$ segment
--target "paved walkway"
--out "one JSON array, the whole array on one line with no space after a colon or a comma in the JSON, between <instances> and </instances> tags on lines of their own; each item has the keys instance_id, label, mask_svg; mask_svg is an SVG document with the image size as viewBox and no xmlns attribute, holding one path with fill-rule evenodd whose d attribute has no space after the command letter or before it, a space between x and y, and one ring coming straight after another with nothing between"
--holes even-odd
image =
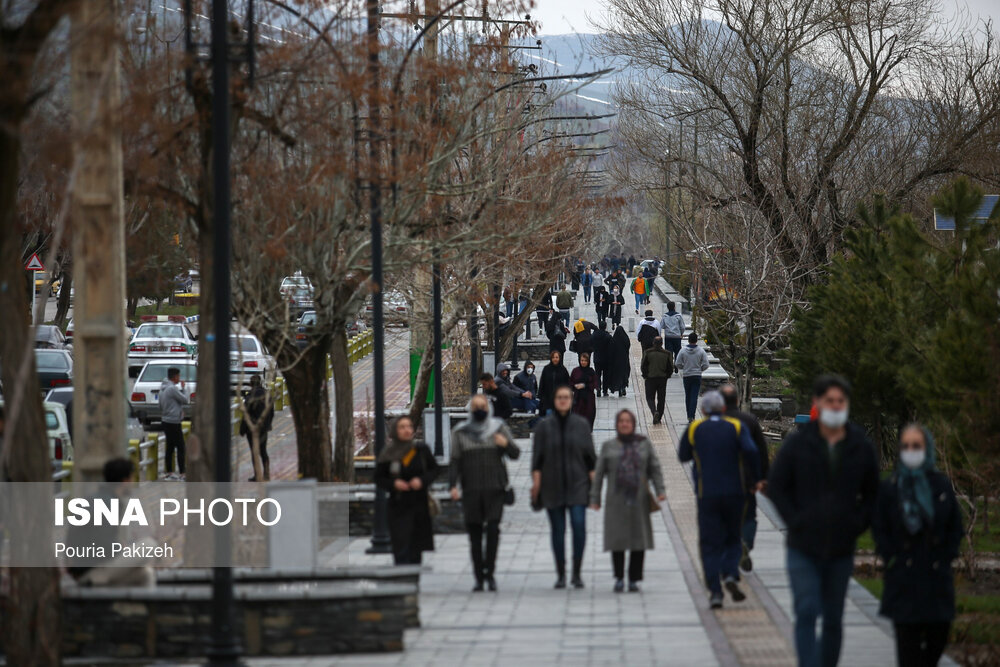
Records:
<instances>
[{"instance_id":1,"label":"paved walkway","mask_svg":"<svg viewBox=\"0 0 1000 667\"><path fill-rule=\"evenodd\" d=\"M471 593L472 579L466 535L436 536L437 551L426 555L420 595L422 627L406 632L404 653L296 660L295 664L318 665L692 665L795 665L791 636L791 600L784 568L783 538L777 526L761 511L753 573L745 578L748 600L738 605L728 601L722 611L710 611L701 578L694 502L689 473L675 458L676 433L685 426L683 391L679 379L668 382L666 424L653 427L638 384L638 344L633 347L633 380L627 396L599 399L594 438L598 446L612 435L614 414L623 407L638 412L641 430L651 436L663 466L669 497L654 524L656 549L648 554L642 594L613 594L609 554L602 553L602 514L588 511L588 540L583 572L586 590L553 591L554 574L545 514L530 512L527 502L530 479L530 441L517 441L524 454L509 467L518 502L504 514L497 571L499 593ZM894 652L889 625L873 622L874 598L853 581L845 615L846 626L842 666L894 665ZM344 564L387 564L391 557L365 555L368 539L355 539L337 561ZM250 660L253 665L289 665L288 661ZM584 317L593 318L592 307L582 307ZM567 354L570 369L576 365L575 354Z\"/></svg>"}]
</instances>

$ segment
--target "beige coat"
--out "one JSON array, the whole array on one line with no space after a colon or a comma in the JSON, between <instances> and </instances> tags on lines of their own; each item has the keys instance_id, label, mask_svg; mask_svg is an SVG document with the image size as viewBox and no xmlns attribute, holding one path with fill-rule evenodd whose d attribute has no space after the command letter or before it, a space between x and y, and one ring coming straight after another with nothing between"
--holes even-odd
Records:
<instances>
[{"instance_id":1,"label":"beige coat","mask_svg":"<svg viewBox=\"0 0 1000 667\"><path fill-rule=\"evenodd\" d=\"M649 550L654 548L653 536L649 508L649 484L652 483L657 496L664 494L664 485L660 463L649 439L642 440L639 444L642 462L639 493L634 505L627 504L625 496L616 489L617 472L622 453L622 443L616 438L603 443L596 465L594 481L591 487L591 504L600 504L602 486L606 477L608 489L604 501L604 551Z\"/></svg>"}]
</instances>

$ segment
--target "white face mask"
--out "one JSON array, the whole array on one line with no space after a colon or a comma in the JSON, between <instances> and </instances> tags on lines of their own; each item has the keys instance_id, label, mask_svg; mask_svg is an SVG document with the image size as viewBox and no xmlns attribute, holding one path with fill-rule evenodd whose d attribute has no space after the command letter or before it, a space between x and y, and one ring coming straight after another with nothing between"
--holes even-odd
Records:
<instances>
[{"instance_id":1,"label":"white face mask","mask_svg":"<svg viewBox=\"0 0 1000 667\"><path fill-rule=\"evenodd\" d=\"M836 429L844 426L848 420L848 411L846 408L842 410L834 410L825 408L821 410L819 419L820 423L829 428Z\"/></svg>"},{"instance_id":2,"label":"white face mask","mask_svg":"<svg viewBox=\"0 0 1000 667\"><path fill-rule=\"evenodd\" d=\"M528 368L527 367L526 372L529 376L533 374L534 372L534 368Z\"/></svg>"},{"instance_id":3,"label":"white face mask","mask_svg":"<svg viewBox=\"0 0 1000 667\"><path fill-rule=\"evenodd\" d=\"M919 468L924 464L926 457L926 450L905 450L900 452L900 459L904 466L910 469L915 469Z\"/></svg>"}]
</instances>

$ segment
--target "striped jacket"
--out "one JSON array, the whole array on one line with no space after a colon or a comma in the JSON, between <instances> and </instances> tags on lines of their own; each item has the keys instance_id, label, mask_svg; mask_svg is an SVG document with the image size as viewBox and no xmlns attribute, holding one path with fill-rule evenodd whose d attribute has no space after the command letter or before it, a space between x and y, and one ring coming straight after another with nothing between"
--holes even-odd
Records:
<instances>
[{"instance_id":1,"label":"striped jacket","mask_svg":"<svg viewBox=\"0 0 1000 667\"><path fill-rule=\"evenodd\" d=\"M466 432L457 428L452 431L449 482L451 487L457 487L460 481L463 490L504 490L508 484L508 477L504 458L517 459L520 455L520 450L514 442L514 438L508 427L504 425L497 431L508 440L509 444L502 448L496 445L492 436L488 440L482 441L477 440Z\"/></svg>"}]
</instances>

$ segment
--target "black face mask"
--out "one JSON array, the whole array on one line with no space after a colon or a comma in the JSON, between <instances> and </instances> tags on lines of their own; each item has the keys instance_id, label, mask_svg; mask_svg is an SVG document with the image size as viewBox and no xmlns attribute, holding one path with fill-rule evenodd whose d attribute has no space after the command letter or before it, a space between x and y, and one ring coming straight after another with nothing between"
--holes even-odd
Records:
<instances>
[{"instance_id":1,"label":"black face mask","mask_svg":"<svg viewBox=\"0 0 1000 667\"><path fill-rule=\"evenodd\" d=\"M484 421L488 418L489 414L488 410L484 409L476 409L471 412L472 418L476 421L480 422Z\"/></svg>"}]
</instances>

